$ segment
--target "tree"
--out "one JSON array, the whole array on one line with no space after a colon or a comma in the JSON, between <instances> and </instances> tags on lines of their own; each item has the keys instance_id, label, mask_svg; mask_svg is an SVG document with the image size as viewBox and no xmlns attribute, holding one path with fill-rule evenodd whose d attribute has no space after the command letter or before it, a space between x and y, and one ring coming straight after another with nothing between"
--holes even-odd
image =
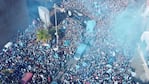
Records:
<instances>
[{"instance_id":1,"label":"tree","mask_svg":"<svg viewBox=\"0 0 149 84\"><path fill-rule=\"evenodd\" d=\"M45 43L50 40L52 39L51 34L50 35L48 29L39 29L36 34L37 38L37 41L40 41Z\"/></svg>"}]
</instances>

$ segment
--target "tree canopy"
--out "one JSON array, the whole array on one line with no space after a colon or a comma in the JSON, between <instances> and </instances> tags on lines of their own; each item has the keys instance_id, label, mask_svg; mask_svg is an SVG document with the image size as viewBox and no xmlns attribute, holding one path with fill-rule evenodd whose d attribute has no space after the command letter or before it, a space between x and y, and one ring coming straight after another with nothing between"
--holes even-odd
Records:
<instances>
[{"instance_id":1,"label":"tree canopy","mask_svg":"<svg viewBox=\"0 0 149 84\"><path fill-rule=\"evenodd\" d=\"M51 36L51 34L49 34L48 29L39 29L37 32L36 37L37 35L37 40L43 42L47 42L47 41L52 39Z\"/></svg>"}]
</instances>

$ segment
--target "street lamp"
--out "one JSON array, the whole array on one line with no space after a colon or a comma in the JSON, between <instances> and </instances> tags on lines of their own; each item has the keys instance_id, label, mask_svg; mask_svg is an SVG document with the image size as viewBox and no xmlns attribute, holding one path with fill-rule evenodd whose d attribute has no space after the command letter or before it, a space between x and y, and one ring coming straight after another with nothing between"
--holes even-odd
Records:
<instances>
[{"instance_id":1,"label":"street lamp","mask_svg":"<svg viewBox=\"0 0 149 84\"><path fill-rule=\"evenodd\" d=\"M59 38L58 33L57 20L56 8L56 4L54 4L54 8L55 16L55 25L56 33L55 31L56 39L56 48L53 49L56 51L58 51L58 40Z\"/></svg>"}]
</instances>

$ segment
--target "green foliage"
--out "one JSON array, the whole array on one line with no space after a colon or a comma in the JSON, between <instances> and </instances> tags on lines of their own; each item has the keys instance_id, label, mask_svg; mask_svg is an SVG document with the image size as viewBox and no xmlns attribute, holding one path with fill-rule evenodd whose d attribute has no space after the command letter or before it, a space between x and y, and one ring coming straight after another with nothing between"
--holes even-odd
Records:
<instances>
[{"instance_id":1,"label":"green foliage","mask_svg":"<svg viewBox=\"0 0 149 84\"><path fill-rule=\"evenodd\" d=\"M37 38L38 41L47 42L47 41L52 39L51 36L51 34L49 34L48 29L39 29L36 34Z\"/></svg>"},{"instance_id":2,"label":"green foliage","mask_svg":"<svg viewBox=\"0 0 149 84\"><path fill-rule=\"evenodd\" d=\"M36 33L37 41L39 41L44 42L44 43L53 39L54 37L55 39L55 36L56 30L54 26L48 29L42 28L40 28ZM60 37L61 39L64 35L62 31L61 30L61 29L58 28L58 34Z\"/></svg>"}]
</instances>

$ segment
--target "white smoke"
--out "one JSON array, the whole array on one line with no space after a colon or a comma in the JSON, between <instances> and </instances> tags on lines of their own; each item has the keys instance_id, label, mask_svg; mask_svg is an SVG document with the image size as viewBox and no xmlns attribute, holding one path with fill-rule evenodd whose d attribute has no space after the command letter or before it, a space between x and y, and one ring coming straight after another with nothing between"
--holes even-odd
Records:
<instances>
[{"instance_id":1,"label":"white smoke","mask_svg":"<svg viewBox=\"0 0 149 84\"><path fill-rule=\"evenodd\" d=\"M144 82L149 82L149 75L148 77L149 73L149 69L147 64L145 60L145 55L144 57L143 49L140 48L140 46L139 44L136 52L136 54L133 58L131 62L131 66L135 69L136 76L135 77L140 79ZM141 36L141 39L140 37L141 42L145 42L146 44L146 51L148 51L149 49L149 31L144 31Z\"/></svg>"},{"instance_id":2,"label":"white smoke","mask_svg":"<svg viewBox=\"0 0 149 84\"><path fill-rule=\"evenodd\" d=\"M144 55L140 47L138 47L137 50L136 54L133 58L131 62L131 66L135 69L135 73L136 73L135 77L138 78L144 82L149 82L149 78L148 73L149 75L149 69L145 60Z\"/></svg>"},{"instance_id":3,"label":"white smoke","mask_svg":"<svg viewBox=\"0 0 149 84\"><path fill-rule=\"evenodd\" d=\"M149 31L144 31L142 35L141 36L141 41L146 43L146 49L148 52L149 48Z\"/></svg>"}]
</instances>

